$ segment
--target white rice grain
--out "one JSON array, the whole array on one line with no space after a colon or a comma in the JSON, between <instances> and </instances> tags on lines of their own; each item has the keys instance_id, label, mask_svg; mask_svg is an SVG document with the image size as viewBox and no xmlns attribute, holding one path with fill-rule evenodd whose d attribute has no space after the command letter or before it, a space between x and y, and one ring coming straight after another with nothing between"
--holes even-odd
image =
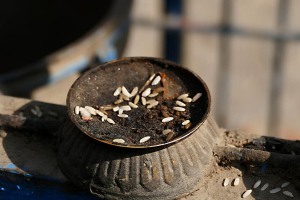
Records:
<instances>
[{"instance_id":1,"label":"white rice grain","mask_svg":"<svg viewBox=\"0 0 300 200\"><path fill-rule=\"evenodd\" d=\"M261 189L261 191L262 191L266 190L269 186L269 184L267 183L263 185Z\"/></svg>"},{"instance_id":2,"label":"white rice grain","mask_svg":"<svg viewBox=\"0 0 300 200\"><path fill-rule=\"evenodd\" d=\"M176 105L183 107L187 106L186 105L186 104L182 102L177 100L176 103Z\"/></svg>"},{"instance_id":3,"label":"white rice grain","mask_svg":"<svg viewBox=\"0 0 300 200\"><path fill-rule=\"evenodd\" d=\"M94 108L90 106L85 106L85 109L93 115L97 115L97 114Z\"/></svg>"},{"instance_id":4,"label":"white rice grain","mask_svg":"<svg viewBox=\"0 0 300 200\"><path fill-rule=\"evenodd\" d=\"M147 88L146 90L142 92L142 97L147 97L151 92L151 88Z\"/></svg>"},{"instance_id":5,"label":"white rice grain","mask_svg":"<svg viewBox=\"0 0 300 200\"><path fill-rule=\"evenodd\" d=\"M80 107L79 112L80 110L80 115L83 117L91 117L91 113L87 110L84 108Z\"/></svg>"},{"instance_id":6,"label":"white rice grain","mask_svg":"<svg viewBox=\"0 0 300 200\"><path fill-rule=\"evenodd\" d=\"M283 194L286 196L294 198L292 197L294 197L292 193L293 192L287 191L283 191Z\"/></svg>"},{"instance_id":7,"label":"white rice grain","mask_svg":"<svg viewBox=\"0 0 300 200\"><path fill-rule=\"evenodd\" d=\"M152 93L147 96L151 98L158 96L159 93Z\"/></svg>"},{"instance_id":8,"label":"white rice grain","mask_svg":"<svg viewBox=\"0 0 300 200\"><path fill-rule=\"evenodd\" d=\"M272 189L268 192L270 193L273 194L276 193L277 193L282 189L279 187Z\"/></svg>"},{"instance_id":9,"label":"white rice grain","mask_svg":"<svg viewBox=\"0 0 300 200\"><path fill-rule=\"evenodd\" d=\"M109 116L106 115L102 116L101 121L103 122L107 120L109 118L107 117Z\"/></svg>"},{"instance_id":10,"label":"white rice grain","mask_svg":"<svg viewBox=\"0 0 300 200\"><path fill-rule=\"evenodd\" d=\"M172 131L171 129L166 129L161 132L163 133L161 134L166 135Z\"/></svg>"},{"instance_id":11,"label":"white rice grain","mask_svg":"<svg viewBox=\"0 0 300 200\"><path fill-rule=\"evenodd\" d=\"M223 185L224 187L228 185L229 183L229 178L225 178L223 181Z\"/></svg>"},{"instance_id":12,"label":"white rice grain","mask_svg":"<svg viewBox=\"0 0 300 200\"><path fill-rule=\"evenodd\" d=\"M122 93L126 96L130 98L131 97L132 97L130 93L128 91L125 86L122 86Z\"/></svg>"},{"instance_id":13,"label":"white rice grain","mask_svg":"<svg viewBox=\"0 0 300 200\"><path fill-rule=\"evenodd\" d=\"M146 107L149 109L154 107L158 105L159 102L157 101L153 102L152 102Z\"/></svg>"},{"instance_id":14,"label":"white rice grain","mask_svg":"<svg viewBox=\"0 0 300 200\"><path fill-rule=\"evenodd\" d=\"M130 99L130 98L122 93L120 94L120 98L126 101L129 101Z\"/></svg>"},{"instance_id":15,"label":"white rice grain","mask_svg":"<svg viewBox=\"0 0 300 200\"><path fill-rule=\"evenodd\" d=\"M116 112L121 108L118 106L117 106L113 108L113 111Z\"/></svg>"},{"instance_id":16,"label":"white rice grain","mask_svg":"<svg viewBox=\"0 0 300 200\"><path fill-rule=\"evenodd\" d=\"M134 87L130 94L132 95L130 96L135 96L138 92L138 87Z\"/></svg>"},{"instance_id":17,"label":"white rice grain","mask_svg":"<svg viewBox=\"0 0 300 200\"><path fill-rule=\"evenodd\" d=\"M133 108L138 108L138 105L135 104L131 102L129 102L129 106Z\"/></svg>"},{"instance_id":18,"label":"white rice grain","mask_svg":"<svg viewBox=\"0 0 300 200\"><path fill-rule=\"evenodd\" d=\"M79 112L80 108L81 107L77 106L75 108L75 114L78 115L80 111Z\"/></svg>"},{"instance_id":19,"label":"white rice grain","mask_svg":"<svg viewBox=\"0 0 300 200\"><path fill-rule=\"evenodd\" d=\"M123 101L123 99L119 99L115 101L114 104L117 104L115 105L122 103Z\"/></svg>"},{"instance_id":20,"label":"white rice grain","mask_svg":"<svg viewBox=\"0 0 300 200\"><path fill-rule=\"evenodd\" d=\"M163 118L162 121L163 123L172 121L174 118L172 117L165 117L167 118Z\"/></svg>"},{"instance_id":21,"label":"white rice grain","mask_svg":"<svg viewBox=\"0 0 300 200\"><path fill-rule=\"evenodd\" d=\"M137 105L140 99L140 95L136 95L135 99L134 100L134 104Z\"/></svg>"},{"instance_id":22,"label":"white rice grain","mask_svg":"<svg viewBox=\"0 0 300 200\"><path fill-rule=\"evenodd\" d=\"M261 182L261 180L260 180L256 181L256 182L253 186L254 189L260 186Z\"/></svg>"},{"instance_id":23,"label":"white rice grain","mask_svg":"<svg viewBox=\"0 0 300 200\"><path fill-rule=\"evenodd\" d=\"M179 100L189 97L188 96L187 92L186 94L183 94L177 97L178 101Z\"/></svg>"},{"instance_id":24,"label":"white rice grain","mask_svg":"<svg viewBox=\"0 0 300 200\"><path fill-rule=\"evenodd\" d=\"M122 114L123 113L123 109L119 109L118 114Z\"/></svg>"},{"instance_id":25,"label":"white rice grain","mask_svg":"<svg viewBox=\"0 0 300 200\"><path fill-rule=\"evenodd\" d=\"M151 99L147 101L146 100L146 104L150 104L156 102L156 100L155 99Z\"/></svg>"},{"instance_id":26,"label":"white rice grain","mask_svg":"<svg viewBox=\"0 0 300 200\"><path fill-rule=\"evenodd\" d=\"M161 75L160 77L159 75L155 77L151 84L153 87L153 85L157 85L161 80Z\"/></svg>"},{"instance_id":27,"label":"white rice grain","mask_svg":"<svg viewBox=\"0 0 300 200\"><path fill-rule=\"evenodd\" d=\"M173 107L173 111L174 110L182 112L185 111L185 108L179 107Z\"/></svg>"},{"instance_id":28,"label":"white rice grain","mask_svg":"<svg viewBox=\"0 0 300 200\"><path fill-rule=\"evenodd\" d=\"M182 122L183 127L184 126L190 123L190 120L184 120L186 121Z\"/></svg>"},{"instance_id":29,"label":"white rice grain","mask_svg":"<svg viewBox=\"0 0 300 200\"><path fill-rule=\"evenodd\" d=\"M252 190L250 189L248 190L247 190L242 194L242 198L245 198L249 196L252 192Z\"/></svg>"},{"instance_id":30,"label":"white rice grain","mask_svg":"<svg viewBox=\"0 0 300 200\"><path fill-rule=\"evenodd\" d=\"M110 118L105 119L108 120L106 121L112 124L115 124L115 122Z\"/></svg>"},{"instance_id":31,"label":"white rice grain","mask_svg":"<svg viewBox=\"0 0 300 200\"><path fill-rule=\"evenodd\" d=\"M102 112L98 110L96 110L96 113L100 116L102 117L106 115Z\"/></svg>"},{"instance_id":32,"label":"white rice grain","mask_svg":"<svg viewBox=\"0 0 300 200\"><path fill-rule=\"evenodd\" d=\"M282 188L283 188L287 187L290 183L291 182L286 182L282 184L281 187Z\"/></svg>"},{"instance_id":33,"label":"white rice grain","mask_svg":"<svg viewBox=\"0 0 300 200\"><path fill-rule=\"evenodd\" d=\"M192 98L192 102L196 102L202 95L202 93L198 93Z\"/></svg>"},{"instance_id":34,"label":"white rice grain","mask_svg":"<svg viewBox=\"0 0 300 200\"><path fill-rule=\"evenodd\" d=\"M122 88L120 87L119 87L114 91L113 96L118 96L121 92Z\"/></svg>"},{"instance_id":35,"label":"white rice grain","mask_svg":"<svg viewBox=\"0 0 300 200\"><path fill-rule=\"evenodd\" d=\"M126 106L121 106L120 109L122 109L124 111L130 111L131 109L132 108L128 105L124 105Z\"/></svg>"},{"instance_id":36,"label":"white rice grain","mask_svg":"<svg viewBox=\"0 0 300 200\"><path fill-rule=\"evenodd\" d=\"M188 98L183 98L182 100L184 101L182 102L188 103L192 102L192 99L187 97Z\"/></svg>"},{"instance_id":37,"label":"white rice grain","mask_svg":"<svg viewBox=\"0 0 300 200\"><path fill-rule=\"evenodd\" d=\"M121 143L121 144L125 143L125 140L121 139L113 139L113 142L116 143Z\"/></svg>"},{"instance_id":38,"label":"white rice grain","mask_svg":"<svg viewBox=\"0 0 300 200\"><path fill-rule=\"evenodd\" d=\"M235 178L233 184L234 186L238 186L240 181L240 179L239 178Z\"/></svg>"},{"instance_id":39,"label":"white rice grain","mask_svg":"<svg viewBox=\"0 0 300 200\"><path fill-rule=\"evenodd\" d=\"M145 97L141 97L142 103L142 105L146 105L146 104L147 101Z\"/></svg>"},{"instance_id":40,"label":"white rice grain","mask_svg":"<svg viewBox=\"0 0 300 200\"><path fill-rule=\"evenodd\" d=\"M143 143L149 140L150 138L150 136L145 136L147 137L143 137L142 140L141 138L139 142L142 143Z\"/></svg>"},{"instance_id":41,"label":"white rice grain","mask_svg":"<svg viewBox=\"0 0 300 200\"><path fill-rule=\"evenodd\" d=\"M121 113L123 114L118 114L118 117L123 118L128 118L128 116L129 115L125 114Z\"/></svg>"}]
</instances>

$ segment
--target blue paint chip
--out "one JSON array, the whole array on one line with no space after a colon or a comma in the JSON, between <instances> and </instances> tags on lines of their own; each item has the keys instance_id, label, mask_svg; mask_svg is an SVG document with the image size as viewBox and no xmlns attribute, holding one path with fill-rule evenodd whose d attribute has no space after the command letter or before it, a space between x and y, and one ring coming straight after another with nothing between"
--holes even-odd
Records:
<instances>
[{"instance_id":1,"label":"blue paint chip","mask_svg":"<svg viewBox=\"0 0 300 200\"><path fill-rule=\"evenodd\" d=\"M6 189L2 187L0 188L2 192L3 191Z\"/></svg>"},{"instance_id":2,"label":"blue paint chip","mask_svg":"<svg viewBox=\"0 0 300 200\"><path fill-rule=\"evenodd\" d=\"M19 191L20 189L22 188L18 185L16 186Z\"/></svg>"},{"instance_id":3,"label":"blue paint chip","mask_svg":"<svg viewBox=\"0 0 300 200\"><path fill-rule=\"evenodd\" d=\"M16 166L14 164L10 163L6 165L6 168L11 169L16 169Z\"/></svg>"}]
</instances>

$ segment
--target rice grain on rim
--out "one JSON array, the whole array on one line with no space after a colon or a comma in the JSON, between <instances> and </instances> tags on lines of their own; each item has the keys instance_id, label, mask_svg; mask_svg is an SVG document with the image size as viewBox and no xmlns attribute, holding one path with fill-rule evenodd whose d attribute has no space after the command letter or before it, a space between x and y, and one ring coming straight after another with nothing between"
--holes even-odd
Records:
<instances>
[{"instance_id":1,"label":"rice grain on rim","mask_svg":"<svg viewBox=\"0 0 300 200\"><path fill-rule=\"evenodd\" d=\"M263 185L261 189L261 191L262 191L266 190L269 186L269 184L267 183Z\"/></svg>"},{"instance_id":2,"label":"rice grain on rim","mask_svg":"<svg viewBox=\"0 0 300 200\"><path fill-rule=\"evenodd\" d=\"M260 186L261 182L261 180L260 180L256 181L256 182L253 186L254 189Z\"/></svg>"},{"instance_id":3,"label":"rice grain on rim","mask_svg":"<svg viewBox=\"0 0 300 200\"><path fill-rule=\"evenodd\" d=\"M202 95L202 93L198 93L192 98L192 102L196 102Z\"/></svg>"},{"instance_id":4,"label":"rice grain on rim","mask_svg":"<svg viewBox=\"0 0 300 200\"><path fill-rule=\"evenodd\" d=\"M81 107L77 106L75 108L75 114L78 115L80 111L79 112L80 108Z\"/></svg>"},{"instance_id":5,"label":"rice grain on rim","mask_svg":"<svg viewBox=\"0 0 300 200\"><path fill-rule=\"evenodd\" d=\"M246 190L242 195L242 198L246 198L247 197L252 193L252 189L248 189L250 190Z\"/></svg>"},{"instance_id":6,"label":"rice grain on rim","mask_svg":"<svg viewBox=\"0 0 300 200\"><path fill-rule=\"evenodd\" d=\"M171 129L166 129L161 132L163 133L161 134L166 135L172 131Z\"/></svg>"},{"instance_id":7,"label":"rice grain on rim","mask_svg":"<svg viewBox=\"0 0 300 200\"><path fill-rule=\"evenodd\" d=\"M224 187L228 185L229 183L229 178L225 178L223 181L223 185Z\"/></svg>"},{"instance_id":8,"label":"rice grain on rim","mask_svg":"<svg viewBox=\"0 0 300 200\"><path fill-rule=\"evenodd\" d=\"M235 178L233 184L235 186L239 185L240 179L239 178Z\"/></svg>"},{"instance_id":9,"label":"rice grain on rim","mask_svg":"<svg viewBox=\"0 0 300 200\"><path fill-rule=\"evenodd\" d=\"M97 114L94 108L90 106L85 106L85 109L93 115L97 115Z\"/></svg>"},{"instance_id":10,"label":"rice grain on rim","mask_svg":"<svg viewBox=\"0 0 300 200\"><path fill-rule=\"evenodd\" d=\"M277 193L282 189L279 187L272 189L268 192L270 193L273 194L276 193Z\"/></svg>"},{"instance_id":11,"label":"rice grain on rim","mask_svg":"<svg viewBox=\"0 0 300 200\"><path fill-rule=\"evenodd\" d=\"M149 140L150 138L150 136L145 136L147 137L143 137L142 140L141 138L139 142L142 143L143 143Z\"/></svg>"},{"instance_id":12,"label":"rice grain on rim","mask_svg":"<svg viewBox=\"0 0 300 200\"><path fill-rule=\"evenodd\" d=\"M113 142L116 143L121 143L121 144L125 143L125 140L121 139L113 139Z\"/></svg>"},{"instance_id":13,"label":"rice grain on rim","mask_svg":"<svg viewBox=\"0 0 300 200\"><path fill-rule=\"evenodd\" d=\"M295 196L291 193L293 192L287 191L283 191L283 194L286 196L290 197L294 197Z\"/></svg>"},{"instance_id":14,"label":"rice grain on rim","mask_svg":"<svg viewBox=\"0 0 300 200\"><path fill-rule=\"evenodd\" d=\"M158 84L161 80L161 76L159 75L155 77L151 84L153 86Z\"/></svg>"}]
</instances>

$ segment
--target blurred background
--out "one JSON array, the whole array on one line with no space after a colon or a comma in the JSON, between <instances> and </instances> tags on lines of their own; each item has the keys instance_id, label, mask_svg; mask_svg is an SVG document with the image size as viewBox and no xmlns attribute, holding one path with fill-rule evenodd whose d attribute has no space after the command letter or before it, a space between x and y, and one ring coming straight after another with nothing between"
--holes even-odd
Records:
<instances>
[{"instance_id":1,"label":"blurred background","mask_svg":"<svg viewBox=\"0 0 300 200\"><path fill-rule=\"evenodd\" d=\"M209 86L212 97L212 113L220 126L229 129L237 129L260 135L269 135L291 139L300 139L300 72L300 45L299 0L251 0L246 1L230 0L129 0L85 1L62 1L12 0L0 3L0 73L0 91L7 95L25 97L52 103L64 104L68 89L80 74L89 68L112 59L131 56L148 56L165 58L179 63L200 75Z\"/></svg>"}]
</instances>

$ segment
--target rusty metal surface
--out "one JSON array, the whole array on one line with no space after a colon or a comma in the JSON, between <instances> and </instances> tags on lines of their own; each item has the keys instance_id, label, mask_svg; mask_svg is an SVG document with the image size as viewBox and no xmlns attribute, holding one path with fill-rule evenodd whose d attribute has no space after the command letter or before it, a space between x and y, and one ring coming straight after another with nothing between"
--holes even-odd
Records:
<instances>
[{"instance_id":1,"label":"rusty metal surface","mask_svg":"<svg viewBox=\"0 0 300 200\"><path fill-rule=\"evenodd\" d=\"M188 70L179 65L172 62L161 59L141 57L135 57L131 58L126 58L102 64L82 75L72 86L68 94L67 103L68 114L73 123L84 133L94 139L112 145L131 148L143 148L156 147L173 144L189 136L204 122L210 111L210 104L211 100L208 88L202 79ZM113 126L107 123L103 123L93 120L88 123L84 122L79 115L75 115L74 110L76 106L86 106L99 107L102 105L112 104L115 100L113 94L115 89L120 86L124 86L127 88L133 88L136 86L142 87L145 82L151 75L156 73L164 74L163 79L163 83L166 89L164 96L168 99L174 99L184 92L193 95L201 91L202 95L198 101L194 103L194 107L190 109L192 126L186 131L181 131L179 136L170 141L151 144L117 144L112 142L112 140L124 135L134 135L129 127L116 124ZM139 120L140 116L140 115L133 116L130 122L134 123Z\"/></svg>"}]
</instances>

